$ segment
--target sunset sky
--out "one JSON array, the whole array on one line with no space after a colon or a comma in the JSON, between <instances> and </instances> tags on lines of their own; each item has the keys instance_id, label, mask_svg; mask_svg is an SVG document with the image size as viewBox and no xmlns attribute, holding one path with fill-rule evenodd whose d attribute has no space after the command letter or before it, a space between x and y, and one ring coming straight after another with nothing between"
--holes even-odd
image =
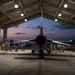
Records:
<instances>
[{"instance_id":1,"label":"sunset sky","mask_svg":"<svg viewBox=\"0 0 75 75\"><path fill-rule=\"evenodd\" d=\"M43 26L44 34L47 38L55 40L65 41L74 40L75 38L75 29L73 28L71 28L67 26L61 24L45 18L43 18ZM38 29L40 29L40 25L41 21L40 22L40 17L35 19L34 19L24 23L17 25L19 26L8 28L8 33L7 38L10 39L21 39L19 40L24 39L22 40L26 39L25 40L33 39L38 35L40 30ZM3 35L3 30L1 30L1 39Z\"/></svg>"}]
</instances>

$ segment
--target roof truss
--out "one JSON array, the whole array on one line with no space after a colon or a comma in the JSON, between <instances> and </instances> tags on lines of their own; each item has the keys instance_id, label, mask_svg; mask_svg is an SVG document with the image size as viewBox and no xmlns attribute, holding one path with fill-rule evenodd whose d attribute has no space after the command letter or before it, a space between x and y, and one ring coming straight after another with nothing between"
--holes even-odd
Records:
<instances>
[{"instance_id":1,"label":"roof truss","mask_svg":"<svg viewBox=\"0 0 75 75\"><path fill-rule=\"evenodd\" d=\"M24 19L27 18L29 20L39 17L40 17L41 12L40 11L40 0L32 0L28 1L29 0L17 0L18 5L19 3L19 8L15 9L14 6L15 4L15 0L1 0L0 5L0 24L1 28L5 28L6 27L8 28L19 24L24 22ZM43 17L53 20L56 18L58 18L58 22L59 22L66 25L73 27L75 27L75 10L74 5L75 7L75 1L73 0L67 0L67 1L69 5L69 7L67 9L63 8L63 3L64 5L65 0L41 0L42 1L43 9ZM59 17L57 16L60 11L62 15L63 16ZM23 17L20 16L21 12L23 12L25 16Z\"/></svg>"}]
</instances>

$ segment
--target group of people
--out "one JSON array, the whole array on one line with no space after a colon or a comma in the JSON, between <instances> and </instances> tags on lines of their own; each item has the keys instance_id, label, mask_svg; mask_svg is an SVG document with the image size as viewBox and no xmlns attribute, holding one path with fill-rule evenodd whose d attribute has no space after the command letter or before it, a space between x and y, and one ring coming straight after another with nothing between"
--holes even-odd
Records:
<instances>
[{"instance_id":1,"label":"group of people","mask_svg":"<svg viewBox=\"0 0 75 75\"><path fill-rule=\"evenodd\" d=\"M24 42L20 43L14 43L14 41L12 39L11 41L1 42L0 43L0 50L6 50L4 51L10 50L11 52L14 48L16 52L17 51L20 49L23 50L21 51L25 50L25 46L26 44Z\"/></svg>"},{"instance_id":2,"label":"group of people","mask_svg":"<svg viewBox=\"0 0 75 75\"><path fill-rule=\"evenodd\" d=\"M64 54L64 45L62 44L51 44L50 47L52 52L57 52L55 53L59 52L63 52Z\"/></svg>"},{"instance_id":3,"label":"group of people","mask_svg":"<svg viewBox=\"0 0 75 75\"><path fill-rule=\"evenodd\" d=\"M11 52L14 48L16 52L17 51L21 49L22 51L25 50L25 46L26 46L25 42L19 43L14 43L11 39L10 43L10 47L9 48Z\"/></svg>"},{"instance_id":4,"label":"group of people","mask_svg":"<svg viewBox=\"0 0 75 75\"><path fill-rule=\"evenodd\" d=\"M11 41L1 42L0 43L0 50L7 50L5 51L9 50L12 51L14 48L15 50L16 51L20 50L23 51L25 50L26 43L25 42L19 43L14 43L14 41L12 39ZM50 49L52 53L53 52L63 52L64 54L64 45L62 44L52 44L54 43L50 44L50 46L48 43L48 48L46 49ZM36 51L38 47L37 48L36 44L33 44L32 47L33 50L35 48Z\"/></svg>"},{"instance_id":5,"label":"group of people","mask_svg":"<svg viewBox=\"0 0 75 75\"><path fill-rule=\"evenodd\" d=\"M47 44L44 48L44 50L48 51L49 53L49 51L53 53L56 52L54 53L63 52L64 54L65 46L62 44L50 43L52 44L47 43ZM39 50L39 48L36 43L33 43L32 46L32 50L36 50L35 51Z\"/></svg>"},{"instance_id":6,"label":"group of people","mask_svg":"<svg viewBox=\"0 0 75 75\"><path fill-rule=\"evenodd\" d=\"M8 43L6 42L7 43L3 42L0 42L0 50L8 50Z\"/></svg>"}]
</instances>

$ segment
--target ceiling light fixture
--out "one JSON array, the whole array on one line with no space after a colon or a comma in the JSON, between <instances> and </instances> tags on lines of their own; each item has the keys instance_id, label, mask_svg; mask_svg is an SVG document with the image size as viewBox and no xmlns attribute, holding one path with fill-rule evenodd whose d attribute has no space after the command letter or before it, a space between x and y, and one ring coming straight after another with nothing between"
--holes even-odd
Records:
<instances>
[{"instance_id":1,"label":"ceiling light fixture","mask_svg":"<svg viewBox=\"0 0 75 75\"><path fill-rule=\"evenodd\" d=\"M59 21L57 20L59 19L55 19L55 22Z\"/></svg>"},{"instance_id":2,"label":"ceiling light fixture","mask_svg":"<svg viewBox=\"0 0 75 75\"><path fill-rule=\"evenodd\" d=\"M27 19L25 19L25 22L27 22Z\"/></svg>"},{"instance_id":3,"label":"ceiling light fixture","mask_svg":"<svg viewBox=\"0 0 75 75\"><path fill-rule=\"evenodd\" d=\"M24 16L23 12L22 14L21 12L21 16Z\"/></svg>"},{"instance_id":4,"label":"ceiling light fixture","mask_svg":"<svg viewBox=\"0 0 75 75\"><path fill-rule=\"evenodd\" d=\"M58 16L61 16L61 13L59 13Z\"/></svg>"},{"instance_id":5,"label":"ceiling light fixture","mask_svg":"<svg viewBox=\"0 0 75 75\"><path fill-rule=\"evenodd\" d=\"M17 3L16 5L15 3L14 8L18 8L19 7Z\"/></svg>"},{"instance_id":6,"label":"ceiling light fixture","mask_svg":"<svg viewBox=\"0 0 75 75\"><path fill-rule=\"evenodd\" d=\"M64 5L64 8L68 8L68 4L66 2Z\"/></svg>"}]
</instances>

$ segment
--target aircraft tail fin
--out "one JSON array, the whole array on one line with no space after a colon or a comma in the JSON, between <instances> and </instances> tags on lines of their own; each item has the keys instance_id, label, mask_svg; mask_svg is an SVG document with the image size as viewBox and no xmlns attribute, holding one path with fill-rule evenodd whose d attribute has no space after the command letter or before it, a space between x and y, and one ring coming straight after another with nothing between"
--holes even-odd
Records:
<instances>
[{"instance_id":1,"label":"aircraft tail fin","mask_svg":"<svg viewBox=\"0 0 75 75\"><path fill-rule=\"evenodd\" d=\"M40 5L41 13L41 22L40 31L40 35L43 35L43 31L42 22L43 18L42 17L43 15L42 4Z\"/></svg>"}]
</instances>

